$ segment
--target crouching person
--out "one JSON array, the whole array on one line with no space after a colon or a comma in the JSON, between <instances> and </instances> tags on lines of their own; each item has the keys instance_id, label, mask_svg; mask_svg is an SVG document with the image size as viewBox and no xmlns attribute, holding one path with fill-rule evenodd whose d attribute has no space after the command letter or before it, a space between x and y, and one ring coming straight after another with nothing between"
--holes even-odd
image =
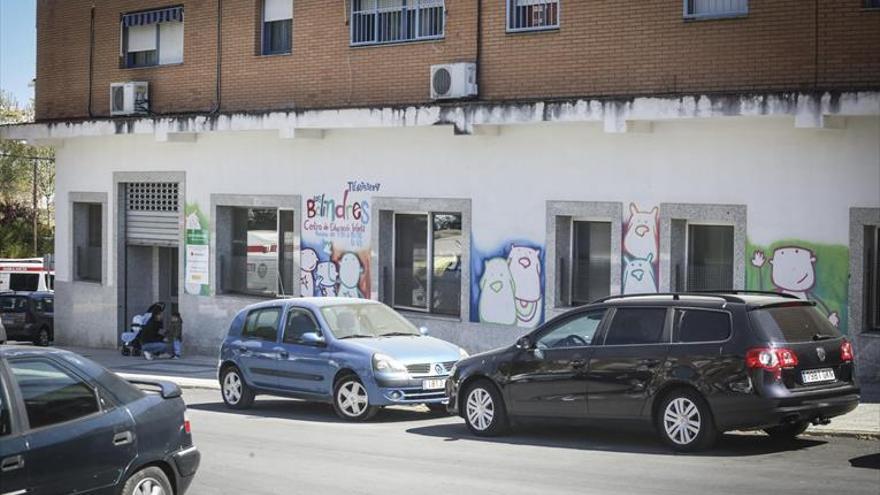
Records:
<instances>
[{"instance_id":1,"label":"crouching person","mask_svg":"<svg viewBox=\"0 0 880 495\"><path fill-rule=\"evenodd\" d=\"M142 354L146 360L151 360L155 357L160 355L164 352L167 352L167 345L164 341L161 331L162 329L163 311L158 308L153 308L150 319L142 329L140 334Z\"/></svg>"},{"instance_id":2,"label":"crouching person","mask_svg":"<svg viewBox=\"0 0 880 495\"><path fill-rule=\"evenodd\" d=\"M171 317L165 336L167 340L167 348L173 359L179 359L181 356L182 334L182 318L178 312L174 312Z\"/></svg>"}]
</instances>

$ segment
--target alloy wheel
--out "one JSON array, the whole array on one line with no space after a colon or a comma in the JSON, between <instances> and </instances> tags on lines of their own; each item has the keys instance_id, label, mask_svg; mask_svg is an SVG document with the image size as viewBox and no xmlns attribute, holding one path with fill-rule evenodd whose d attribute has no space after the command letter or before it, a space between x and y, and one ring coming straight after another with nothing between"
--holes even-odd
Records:
<instances>
[{"instance_id":1,"label":"alloy wheel","mask_svg":"<svg viewBox=\"0 0 880 495\"><path fill-rule=\"evenodd\" d=\"M242 384L238 373L231 371L225 375L223 386L223 393L227 402L234 405L240 401L242 394Z\"/></svg>"},{"instance_id":2,"label":"alloy wheel","mask_svg":"<svg viewBox=\"0 0 880 495\"><path fill-rule=\"evenodd\" d=\"M165 495L165 491L163 487L159 482L159 481L152 478L145 478L138 483L134 488L133 495Z\"/></svg>"},{"instance_id":3,"label":"alloy wheel","mask_svg":"<svg viewBox=\"0 0 880 495\"><path fill-rule=\"evenodd\" d=\"M491 426L495 415L495 405L489 392L483 388L477 387L472 390L468 396L466 406L466 414L469 422L473 428L480 431L484 431Z\"/></svg>"},{"instance_id":4,"label":"alloy wheel","mask_svg":"<svg viewBox=\"0 0 880 495\"><path fill-rule=\"evenodd\" d=\"M666 434L670 440L677 444L682 446L691 444L699 436L702 424L699 409L696 404L686 397L678 397L668 403L663 416L663 424Z\"/></svg>"},{"instance_id":5,"label":"alloy wheel","mask_svg":"<svg viewBox=\"0 0 880 495\"><path fill-rule=\"evenodd\" d=\"M361 383L355 380L350 380L340 386L337 395L337 403L339 408L345 415L353 418L358 417L363 414L368 407L368 397L367 392Z\"/></svg>"}]
</instances>

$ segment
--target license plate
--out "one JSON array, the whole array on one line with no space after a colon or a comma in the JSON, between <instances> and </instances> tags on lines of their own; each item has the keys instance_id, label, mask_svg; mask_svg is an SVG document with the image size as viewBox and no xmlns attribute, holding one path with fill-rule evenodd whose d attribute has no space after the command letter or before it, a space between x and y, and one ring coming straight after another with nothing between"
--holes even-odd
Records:
<instances>
[{"instance_id":1,"label":"license plate","mask_svg":"<svg viewBox=\"0 0 880 495\"><path fill-rule=\"evenodd\" d=\"M816 370L808 370L802 372L802 380L804 384L832 381L835 381L835 375L833 369L818 369Z\"/></svg>"},{"instance_id":2,"label":"license plate","mask_svg":"<svg viewBox=\"0 0 880 495\"><path fill-rule=\"evenodd\" d=\"M433 390L444 389L446 384L446 379L438 379L436 380L423 380L422 385L423 390Z\"/></svg>"}]
</instances>

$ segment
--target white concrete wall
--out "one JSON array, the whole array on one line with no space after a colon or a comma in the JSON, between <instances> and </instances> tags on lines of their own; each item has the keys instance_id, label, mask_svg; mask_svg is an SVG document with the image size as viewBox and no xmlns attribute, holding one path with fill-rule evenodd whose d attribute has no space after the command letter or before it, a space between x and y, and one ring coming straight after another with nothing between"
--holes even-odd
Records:
<instances>
[{"instance_id":1,"label":"white concrete wall","mask_svg":"<svg viewBox=\"0 0 880 495\"><path fill-rule=\"evenodd\" d=\"M763 246L787 238L845 246L849 243L849 207L880 207L880 118L848 118L845 130L796 129L791 118L737 118L655 122L651 133L607 134L600 124L541 124L503 127L499 136L454 136L449 127L326 131L323 139L280 139L277 132L231 132L200 134L195 143L159 143L149 134L67 139L57 155L57 219L68 219L68 191L108 192L112 214L107 226L111 247L106 263L110 274L115 271L116 201L112 172L181 171L186 172L186 203L196 203L209 215L211 193L301 195L304 200L320 193L340 194L350 179L382 183L378 196L471 198L474 251L490 252L514 240L526 240L542 247L545 243L546 200L633 202L646 210L663 203L710 203L747 205L749 241ZM231 311L244 301L219 296L223 301L181 295L182 318L197 331L188 333L201 350L212 349L223 333ZM442 335L477 348L511 339L521 331L490 332L494 337L481 341L478 331L483 326L444 322ZM56 271L59 282L71 282L70 235L68 222L57 222Z\"/></svg>"}]
</instances>

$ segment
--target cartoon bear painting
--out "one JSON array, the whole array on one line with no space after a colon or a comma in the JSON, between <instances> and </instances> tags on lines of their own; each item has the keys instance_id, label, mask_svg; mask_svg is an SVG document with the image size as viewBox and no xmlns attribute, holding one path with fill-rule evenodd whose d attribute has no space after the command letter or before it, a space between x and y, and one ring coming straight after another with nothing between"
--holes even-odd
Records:
<instances>
[{"instance_id":1,"label":"cartoon bear painting","mask_svg":"<svg viewBox=\"0 0 880 495\"><path fill-rule=\"evenodd\" d=\"M652 259L656 261L659 242L658 229L658 220L659 210L656 206L649 212L640 211L634 203L630 203L630 217L626 224L626 230L624 235L623 246L626 253L633 258L646 259L652 254Z\"/></svg>"},{"instance_id":2,"label":"cartoon bear painting","mask_svg":"<svg viewBox=\"0 0 880 495\"><path fill-rule=\"evenodd\" d=\"M506 258L493 258L486 261L483 274L480 280L479 317L481 322L511 325L517 324L517 315L513 279Z\"/></svg>"},{"instance_id":3,"label":"cartoon bear painting","mask_svg":"<svg viewBox=\"0 0 880 495\"><path fill-rule=\"evenodd\" d=\"M657 286L653 263L653 254L649 253L647 259L633 258L626 257L624 261L623 294L634 294L655 293L657 290Z\"/></svg>"},{"instance_id":4,"label":"cartoon bear painting","mask_svg":"<svg viewBox=\"0 0 880 495\"><path fill-rule=\"evenodd\" d=\"M361 276L364 270L357 255L349 252L344 254L339 261L339 291L338 295L342 297L363 298L359 285Z\"/></svg>"},{"instance_id":5,"label":"cartoon bear painting","mask_svg":"<svg viewBox=\"0 0 880 495\"><path fill-rule=\"evenodd\" d=\"M507 263L513 282L514 294L517 317L517 326L531 328L540 323L543 298L541 282L541 271L540 250L524 246L512 245L507 258Z\"/></svg>"},{"instance_id":6,"label":"cartoon bear painting","mask_svg":"<svg viewBox=\"0 0 880 495\"><path fill-rule=\"evenodd\" d=\"M301 249L300 258L301 273L300 284L300 292L302 297L311 297L315 295L315 277L314 273L318 264L318 255L313 249L309 248Z\"/></svg>"},{"instance_id":7,"label":"cartoon bear painting","mask_svg":"<svg viewBox=\"0 0 880 495\"><path fill-rule=\"evenodd\" d=\"M322 262L319 262L317 266L316 285L319 295L327 297L335 297L337 294L337 286L338 272L336 264L331 261L326 261Z\"/></svg>"},{"instance_id":8,"label":"cartoon bear painting","mask_svg":"<svg viewBox=\"0 0 880 495\"><path fill-rule=\"evenodd\" d=\"M767 260L772 267L771 274L771 280L777 291L795 296L801 299L816 301L826 314L829 321L836 327L840 325L840 316L815 294L813 290L817 281L815 267L817 259L812 250L797 246L785 246L774 249L771 259L766 260L763 251L758 250L754 251L751 264L761 270Z\"/></svg>"}]
</instances>

